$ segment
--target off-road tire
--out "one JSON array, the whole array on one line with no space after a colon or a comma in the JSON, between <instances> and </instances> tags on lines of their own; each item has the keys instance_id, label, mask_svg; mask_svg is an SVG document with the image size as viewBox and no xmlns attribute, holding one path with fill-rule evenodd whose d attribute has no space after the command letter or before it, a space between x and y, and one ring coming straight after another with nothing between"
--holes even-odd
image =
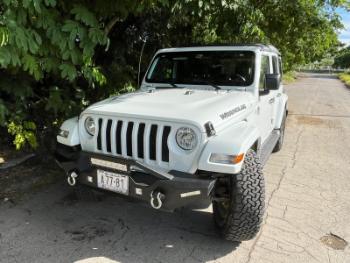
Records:
<instances>
[{"instance_id":1,"label":"off-road tire","mask_svg":"<svg viewBox=\"0 0 350 263\"><path fill-rule=\"evenodd\" d=\"M282 149L284 140L285 130L286 115L286 111L284 111L284 113L280 129L279 128L280 134L279 138L273 150L273 153L278 152Z\"/></svg>"},{"instance_id":2,"label":"off-road tire","mask_svg":"<svg viewBox=\"0 0 350 263\"><path fill-rule=\"evenodd\" d=\"M227 193L228 200L224 201L213 201L213 212L214 222L225 239L232 241L241 241L253 239L259 231L263 219L265 204L265 190L264 179L262 171L262 167L256 154L253 150L249 150L246 154L242 169L240 173L235 175L227 175L228 178ZM224 202L226 203L224 207Z\"/></svg>"}]
</instances>

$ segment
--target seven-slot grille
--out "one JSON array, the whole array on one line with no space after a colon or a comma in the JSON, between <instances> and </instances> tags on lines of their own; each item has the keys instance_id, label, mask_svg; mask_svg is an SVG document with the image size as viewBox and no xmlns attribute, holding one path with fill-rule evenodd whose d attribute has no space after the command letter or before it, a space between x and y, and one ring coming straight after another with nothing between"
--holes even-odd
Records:
<instances>
[{"instance_id":1,"label":"seven-slot grille","mask_svg":"<svg viewBox=\"0 0 350 263\"><path fill-rule=\"evenodd\" d=\"M159 124L153 124L142 122L111 119L98 118L98 131L96 143L96 149L106 154L117 155L128 157L132 157L136 159L141 159L162 162L169 162L169 157L168 138L171 130L171 126Z\"/></svg>"}]
</instances>

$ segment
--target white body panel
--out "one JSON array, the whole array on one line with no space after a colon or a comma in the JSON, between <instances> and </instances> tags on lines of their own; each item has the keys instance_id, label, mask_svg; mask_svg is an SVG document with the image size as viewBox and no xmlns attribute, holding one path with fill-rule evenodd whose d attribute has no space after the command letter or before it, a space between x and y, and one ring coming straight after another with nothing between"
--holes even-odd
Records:
<instances>
[{"instance_id":1,"label":"white body panel","mask_svg":"<svg viewBox=\"0 0 350 263\"><path fill-rule=\"evenodd\" d=\"M69 130L69 138L57 137L58 142L71 146L81 144L83 151L99 153L103 155L117 156L134 159L160 170L166 171L175 170L194 174L198 169L213 172L234 174L240 171L242 162L236 165L228 164L210 163L209 158L212 153L234 155L244 153L255 144L259 147L268 137L274 129L278 129L281 124L288 97L283 92L283 85L277 90L270 91L267 95L259 95L258 85L261 60L261 54L276 55L276 51L265 52L258 46L243 46L241 47L208 47L180 48L160 50L157 54L161 52L220 50L247 50L255 52L255 71L253 84L246 87L221 86L221 90L216 91L213 87L204 85L178 85L180 88L158 89L153 89L160 84L142 82L141 89L136 92L110 98L88 107L81 115L78 122L77 118L66 121L61 128ZM176 131L182 127L190 127L196 133L198 140L197 146L191 151L181 150L176 141ZM91 136L85 131L84 122L87 116L92 117L95 121L97 128L95 135ZM216 133L214 136L208 136L204 125L208 122L212 123ZM151 143L151 126L157 126L156 138L153 147ZM164 142L168 151L168 161L163 161ZM119 136L121 140L121 150L119 153L116 144ZM123 123L120 134L118 135L118 121ZM151 146L156 156L152 159L150 155ZM139 135L141 125L145 125L144 132ZM130 123L134 126L130 133L127 127ZM168 136L164 137L165 129L170 129ZM143 139L143 146L139 145L140 135ZM139 155L140 151L144 152L141 159ZM162 87L169 84L161 84ZM133 154L128 154L129 150Z\"/></svg>"},{"instance_id":2,"label":"white body panel","mask_svg":"<svg viewBox=\"0 0 350 263\"><path fill-rule=\"evenodd\" d=\"M86 109L82 114L97 114L111 116L117 115L129 118L136 118L140 119L179 122L186 124L190 124L198 127L201 132L205 132L203 125L210 120L217 129L228 122L230 118L223 120L220 118L220 114L229 111L237 106L244 105L248 108L254 104L254 96L250 92L246 92L233 90L222 90L216 91L212 88L204 87L199 87L196 89L192 89L193 93L189 95L185 95L189 89L174 89L156 90L151 93L144 91L140 91L108 99L104 101L93 105Z\"/></svg>"},{"instance_id":3,"label":"white body panel","mask_svg":"<svg viewBox=\"0 0 350 263\"><path fill-rule=\"evenodd\" d=\"M60 129L69 132L68 137L66 138L63 137L58 135L57 137L57 141L62 144L69 146L76 146L80 144L79 132L78 123L79 125L78 117L75 117L67 120L62 124Z\"/></svg>"}]
</instances>

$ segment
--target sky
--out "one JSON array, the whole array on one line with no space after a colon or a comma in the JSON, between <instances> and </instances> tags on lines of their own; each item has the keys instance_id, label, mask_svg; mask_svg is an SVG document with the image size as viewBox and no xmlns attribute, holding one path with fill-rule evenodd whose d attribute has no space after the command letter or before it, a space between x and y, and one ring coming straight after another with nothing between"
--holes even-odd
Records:
<instances>
[{"instance_id":1,"label":"sky","mask_svg":"<svg viewBox=\"0 0 350 263\"><path fill-rule=\"evenodd\" d=\"M342 30L339 35L339 40L344 43L348 45L350 45L350 12L343 9L339 9L338 12L341 15L343 24L344 24L345 29Z\"/></svg>"}]
</instances>

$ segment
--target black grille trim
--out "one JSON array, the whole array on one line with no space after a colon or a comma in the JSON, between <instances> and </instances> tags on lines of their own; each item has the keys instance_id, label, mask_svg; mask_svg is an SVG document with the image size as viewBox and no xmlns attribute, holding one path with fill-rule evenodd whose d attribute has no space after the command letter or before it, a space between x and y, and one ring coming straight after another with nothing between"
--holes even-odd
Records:
<instances>
[{"instance_id":1,"label":"black grille trim","mask_svg":"<svg viewBox=\"0 0 350 263\"><path fill-rule=\"evenodd\" d=\"M98 121L98 129L97 144L97 148L98 150L102 150L102 143L101 136L102 130L101 132L102 128L102 122L103 122L102 118L99 118Z\"/></svg>"},{"instance_id":2,"label":"black grille trim","mask_svg":"<svg viewBox=\"0 0 350 263\"><path fill-rule=\"evenodd\" d=\"M137 138L138 157L142 159L144 158L144 137L145 125L144 123L140 123L139 126Z\"/></svg>"},{"instance_id":3,"label":"black grille trim","mask_svg":"<svg viewBox=\"0 0 350 263\"><path fill-rule=\"evenodd\" d=\"M167 143L169 135L171 131L171 127L169 126L165 126L163 131L162 138L162 161L167 162L169 162L169 152L168 143Z\"/></svg>"},{"instance_id":4,"label":"black grille trim","mask_svg":"<svg viewBox=\"0 0 350 263\"><path fill-rule=\"evenodd\" d=\"M106 146L107 152L111 153L111 132L112 120L108 120L106 130Z\"/></svg>"},{"instance_id":5,"label":"black grille trim","mask_svg":"<svg viewBox=\"0 0 350 263\"><path fill-rule=\"evenodd\" d=\"M131 157L132 155L132 135L134 124L133 122L129 122L127 128L126 140L127 144L126 143L127 149L127 155Z\"/></svg>"},{"instance_id":6,"label":"black grille trim","mask_svg":"<svg viewBox=\"0 0 350 263\"><path fill-rule=\"evenodd\" d=\"M117 154L122 154L122 147L121 143L122 143L121 137L123 124L123 121L119 120L117 124L116 135L116 150Z\"/></svg>"},{"instance_id":7,"label":"black grille trim","mask_svg":"<svg viewBox=\"0 0 350 263\"><path fill-rule=\"evenodd\" d=\"M158 126L156 125L152 125L151 128L149 140L149 151L150 159L152 160L156 160L156 146L157 134Z\"/></svg>"},{"instance_id":8,"label":"black grille trim","mask_svg":"<svg viewBox=\"0 0 350 263\"><path fill-rule=\"evenodd\" d=\"M134 157L139 159L143 159L147 158L148 160L169 163L170 159L170 152L168 144L169 137L172 130L171 125L160 125L156 123L147 124L143 122L136 122L133 120L117 120L110 118L106 119L102 118L96 118L97 126L98 130L96 136L96 150L105 152L107 154L120 155L126 157Z\"/></svg>"}]
</instances>

